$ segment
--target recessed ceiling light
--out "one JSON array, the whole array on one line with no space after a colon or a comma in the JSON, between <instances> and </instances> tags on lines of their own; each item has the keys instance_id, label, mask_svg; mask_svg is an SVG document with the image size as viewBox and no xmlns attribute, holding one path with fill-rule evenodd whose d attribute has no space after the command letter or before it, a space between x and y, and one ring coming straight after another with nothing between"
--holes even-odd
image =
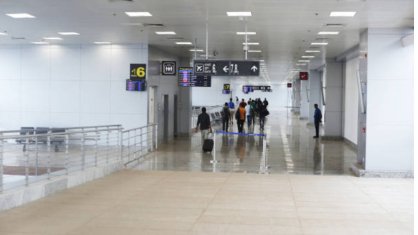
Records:
<instances>
[{"instance_id":1,"label":"recessed ceiling light","mask_svg":"<svg viewBox=\"0 0 418 235\"><path fill-rule=\"evenodd\" d=\"M299 61L297 62L306 63L311 62L308 60L297 60Z\"/></svg>"},{"instance_id":2,"label":"recessed ceiling light","mask_svg":"<svg viewBox=\"0 0 418 235\"><path fill-rule=\"evenodd\" d=\"M58 34L65 36L81 35L79 33L75 32L58 32Z\"/></svg>"},{"instance_id":3,"label":"recessed ceiling light","mask_svg":"<svg viewBox=\"0 0 418 235\"><path fill-rule=\"evenodd\" d=\"M7 34L8 33L0 32L0 36L6 36Z\"/></svg>"},{"instance_id":4,"label":"recessed ceiling light","mask_svg":"<svg viewBox=\"0 0 418 235\"><path fill-rule=\"evenodd\" d=\"M312 42L311 45L328 45L328 42Z\"/></svg>"},{"instance_id":5,"label":"recessed ceiling light","mask_svg":"<svg viewBox=\"0 0 418 235\"><path fill-rule=\"evenodd\" d=\"M332 17L351 17L355 16L356 12L338 12L334 11L336 12L331 12L330 15Z\"/></svg>"},{"instance_id":6,"label":"recessed ceiling light","mask_svg":"<svg viewBox=\"0 0 418 235\"><path fill-rule=\"evenodd\" d=\"M261 43L257 42L249 42L245 43L244 41L243 45L258 45Z\"/></svg>"},{"instance_id":7,"label":"recessed ceiling light","mask_svg":"<svg viewBox=\"0 0 418 235\"><path fill-rule=\"evenodd\" d=\"M177 45L192 45L192 43L190 42L176 42Z\"/></svg>"},{"instance_id":8,"label":"recessed ceiling light","mask_svg":"<svg viewBox=\"0 0 418 235\"><path fill-rule=\"evenodd\" d=\"M321 51L317 50L307 50L304 52L309 53L318 53Z\"/></svg>"},{"instance_id":9,"label":"recessed ceiling light","mask_svg":"<svg viewBox=\"0 0 418 235\"><path fill-rule=\"evenodd\" d=\"M248 50L249 53L260 53L263 51L259 50Z\"/></svg>"},{"instance_id":10,"label":"recessed ceiling light","mask_svg":"<svg viewBox=\"0 0 418 235\"><path fill-rule=\"evenodd\" d=\"M42 45L49 44L49 42L41 41L37 41L39 42L30 42L33 44Z\"/></svg>"},{"instance_id":11,"label":"recessed ceiling light","mask_svg":"<svg viewBox=\"0 0 418 235\"><path fill-rule=\"evenodd\" d=\"M305 56L301 56L301 58L314 58L316 56L311 56L303 55Z\"/></svg>"},{"instance_id":12,"label":"recessed ceiling light","mask_svg":"<svg viewBox=\"0 0 418 235\"><path fill-rule=\"evenodd\" d=\"M296 63L297 66L305 66L307 64L303 63Z\"/></svg>"},{"instance_id":13,"label":"recessed ceiling light","mask_svg":"<svg viewBox=\"0 0 418 235\"><path fill-rule=\"evenodd\" d=\"M176 33L172 31L159 31L155 32L157 35L176 35Z\"/></svg>"},{"instance_id":14,"label":"recessed ceiling light","mask_svg":"<svg viewBox=\"0 0 418 235\"><path fill-rule=\"evenodd\" d=\"M148 17L153 16L148 12L125 12L125 14L131 17Z\"/></svg>"},{"instance_id":15,"label":"recessed ceiling light","mask_svg":"<svg viewBox=\"0 0 418 235\"><path fill-rule=\"evenodd\" d=\"M230 16L252 16L252 13L250 12L227 12L227 15Z\"/></svg>"},{"instance_id":16,"label":"recessed ceiling light","mask_svg":"<svg viewBox=\"0 0 418 235\"><path fill-rule=\"evenodd\" d=\"M340 33L336 31L322 31L317 33L319 34L317 35L337 35Z\"/></svg>"},{"instance_id":17,"label":"recessed ceiling light","mask_svg":"<svg viewBox=\"0 0 418 235\"><path fill-rule=\"evenodd\" d=\"M204 52L204 50L202 49L191 49L188 51L195 52Z\"/></svg>"},{"instance_id":18,"label":"recessed ceiling light","mask_svg":"<svg viewBox=\"0 0 418 235\"><path fill-rule=\"evenodd\" d=\"M94 42L94 44L102 45L111 44L111 42L101 41L96 41L98 42Z\"/></svg>"},{"instance_id":19,"label":"recessed ceiling light","mask_svg":"<svg viewBox=\"0 0 418 235\"><path fill-rule=\"evenodd\" d=\"M240 35L256 35L256 32L238 32L235 34Z\"/></svg>"},{"instance_id":20,"label":"recessed ceiling light","mask_svg":"<svg viewBox=\"0 0 418 235\"><path fill-rule=\"evenodd\" d=\"M5 15L7 15L7 16L18 19L30 18L34 18L36 17L27 13L10 13Z\"/></svg>"},{"instance_id":21,"label":"recessed ceiling light","mask_svg":"<svg viewBox=\"0 0 418 235\"><path fill-rule=\"evenodd\" d=\"M64 40L62 38L58 37L45 37L42 39L49 40Z\"/></svg>"},{"instance_id":22,"label":"recessed ceiling light","mask_svg":"<svg viewBox=\"0 0 418 235\"><path fill-rule=\"evenodd\" d=\"M329 23L324 26L329 27L337 27L340 28L345 26L343 24L339 24Z\"/></svg>"}]
</instances>

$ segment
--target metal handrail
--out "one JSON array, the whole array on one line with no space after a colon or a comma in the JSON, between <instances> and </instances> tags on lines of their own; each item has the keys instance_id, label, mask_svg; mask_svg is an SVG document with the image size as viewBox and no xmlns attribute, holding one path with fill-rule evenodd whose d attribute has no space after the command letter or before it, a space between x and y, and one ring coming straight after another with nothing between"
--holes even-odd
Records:
<instances>
[{"instance_id":1,"label":"metal handrail","mask_svg":"<svg viewBox=\"0 0 418 235\"><path fill-rule=\"evenodd\" d=\"M150 152L156 150L158 146L158 124L150 124L148 125L127 130L123 130L122 125L95 126L66 128L64 132L53 132L50 130L46 133L41 134L31 133L22 133L21 130L13 131L4 131L0 132L0 193L7 189L29 185L33 182L48 179L78 171L83 171L89 168L101 165L107 165L111 163L127 165L133 159L137 159L141 158ZM124 139L126 133L130 134L135 132L135 141ZM12 173L12 178L10 171L17 171L21 173ZM126 149L134 150L128 153ZM24 147L21 149L18 148L19 145ZM16 177L18 180L12 182ZM134 153L134 157L130 156ZM19 164L15 166L17 161Z\"/></svg>"}]
</instances>

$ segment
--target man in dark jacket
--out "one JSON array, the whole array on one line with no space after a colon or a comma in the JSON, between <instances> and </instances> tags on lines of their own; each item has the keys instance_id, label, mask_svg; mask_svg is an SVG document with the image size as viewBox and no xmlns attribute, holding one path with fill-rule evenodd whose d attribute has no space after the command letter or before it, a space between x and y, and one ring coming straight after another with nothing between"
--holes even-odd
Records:
<instances>
[{"instance_id":1,"label":"man in dark jacket","mask_svg":"<svg viewBox=\"0 0 418 235\"><path fill-rule=\"evenodd\" d=\"M322 121L322 115L321 111L318 107L318 104L314 104L315 111L314 114L314 119L315 131L316 135L312 138L319 138L319 125Z\"/></svg>"},{"instance_id":2,"label":"man in dark jacket","mask_svg":"<svg viewBox=\"0 0 418 235\"><path fill-rule=\"evenodd\" d=\"M225 104L221 112L222 116L222 127L223 131L228 131L229 122L230 118L230 110L228 104L229 103L225 103Z\"/></svg>"},{"instance_id":3,"label":"man in dark jacket","mask_svg":"<svg viewBox=\"0 0 418 235\"><path fill-rule=\"evenodd\" d=\"M204 107L202 107L202 112L203 113L199 114L197 124L195 131L197 132L200 125L201 136L202 138L202 145L204 141L204 140L208 138L208 135L211 129L211 124L209 115L206 112L206 108Z\"/></svg>"}]
</instances>

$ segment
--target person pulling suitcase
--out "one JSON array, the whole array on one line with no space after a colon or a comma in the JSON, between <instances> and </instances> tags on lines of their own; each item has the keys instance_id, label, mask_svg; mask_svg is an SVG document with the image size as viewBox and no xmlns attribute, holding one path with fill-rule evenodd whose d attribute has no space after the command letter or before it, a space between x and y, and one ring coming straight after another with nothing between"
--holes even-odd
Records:
<instances>
[{"instance_id":1,"label":"person pulling suitcase","mask_svg":"<svg viewBox=\"0 0 418 235\"><path fill-rule=\"evenodd\" d=\"M210 117L206 112L206 108L204 107L202 107L202 112L198 117L197 124L195 129L196 133L200 128L201 134L201 138L202 148L206 153L205 149L205 140L208 140L209 134L211 131L211 126ZM213 139L212 141L212 149L213 147ZM206 141L206 142L210 142L211 141Z\"/></svg>"}]
</instances>

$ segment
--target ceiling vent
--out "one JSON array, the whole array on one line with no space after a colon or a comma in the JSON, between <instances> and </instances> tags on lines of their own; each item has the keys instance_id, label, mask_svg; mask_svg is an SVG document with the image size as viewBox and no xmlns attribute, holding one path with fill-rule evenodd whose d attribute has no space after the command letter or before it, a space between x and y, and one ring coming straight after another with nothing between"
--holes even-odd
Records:
<instances>
[{"instance_id":1,"label":"ceiling vent","mask_svg":"<svg viewBox=\"0 0 418 235\"><path fill-rule=\"evenodd\" d=\"M12 40L24 40L27 38L23 37L11 37Z\"/></svg>"},{"instance_id":2,"label":"ceiling vent","mask_svg":"<svg viewBox=\"0 0 418 235\"><path fill-rule=\"evenodd\" d=\"M339 24L329 23L324 25L327 27L343 27L346 25L342 24Z\"/></svg>"},{"instance_id":3,"label":"ceiling vent","mask_svg":"<svg viewBox=\"0 0 418 235\"><path fill-rule=\"evenodd\" d=\"M169 37L166 39L173 40L184 40L184 38L182 37Z\"/></svg>"},{"instance_id":4,"label":"ceiling vent","mask_svg":"<svg viewBox=\"0 0 418 235\"><path fill-rule=\"evenodd\" d=\"M143 23L143 26L146 27L164 27L164 25L163 24L151 23Z\"/></svg>"}]
</instances>

